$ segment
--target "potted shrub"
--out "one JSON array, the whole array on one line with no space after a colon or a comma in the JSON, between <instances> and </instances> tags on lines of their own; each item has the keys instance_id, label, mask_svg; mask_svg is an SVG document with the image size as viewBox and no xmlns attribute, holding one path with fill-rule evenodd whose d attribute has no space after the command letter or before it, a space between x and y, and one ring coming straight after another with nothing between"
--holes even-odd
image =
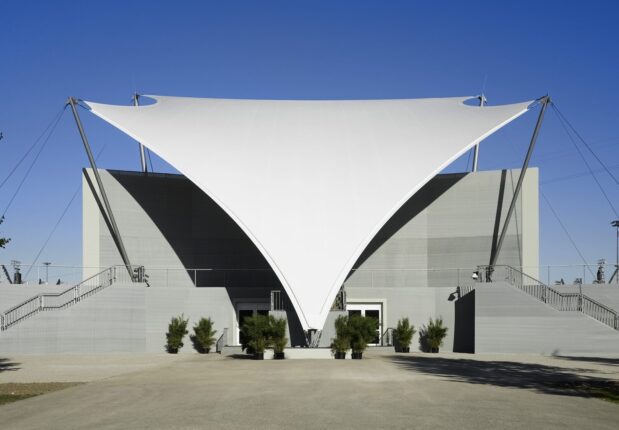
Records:
<instances>
[{"instance_id":1,"label":"potted shrub","mask_svg":"<svg viewBox=\"0 0 619 430\"><path fill-rule=\"evenodd\" d=\"M410 346L413 337L416 331L413 325L410 325L409 318L403 318L398 321L396 328L393 331L393 336L396 349L407 354L410 350Z\"/></svg>"},{"instance_id":2,"label":"potted shrub","mask_svg":"<svg viewBox=\"0 0 619 430\"><path fill-rule=\"evenodd\" d=\"M269 344L270 332L270 328L269 317L264 315L256 315L251 317L246 318L242 328L243 335L246 340L246 349L253 352L254 359L259 360L264 360L264 352Z\"/></svg>"},{"instance_id":3,"label":"potted shrub","mask_svg":"<svg viewBox=\"0 0 619 430\"><path fill-rule=\"evenodd\" d=\"M287 344L288 340L286 336L286 328L287 320L284 318L276 318L273 316L269 316L270 330L270 339L269 343L273 346L274 354L274 359L279 360L284 359L285 355L284 350Z\"/></svg>"},{"instance_id":4,"label":"potted shrub","mask_svg":"<svg viewBox=\"0 0 619 430\"><path fill-rule=\"evenodd\" d=\"M197 324L193 328L194 334L189 337L192 341L195 349L200 353L209 353L210 349L215 342L215 338L216 330L213 329L213 321L209 318L201 318Z\"/></svg>"},{"instance_id":5,"label":"potted shrub","mask_svg":"<svg viewBox=\"0 0 619 430\"><path fill-rule=\"evenodd\" d=\"M348 333L350 340L350 345L352 349L352 359L362 359L363 351L367 348L367 344L375 338L377 327L377 322L375 318L366 317L359 315L353 315L348 318Z\"/></svg>"},{"instance_id":6,"label":"potted shrub","mask_svg":"<svg viewBox=\"0 0 619 430\"><path fill-rule=\"evenodd\" d=\"M427 326L422 326L419 333L420 334L419 341L422 351L427 352L438 353L443 341L447 334L448 328L443 326L442 316L434 320L430 318Z\"/></svg>"},{"instance_id":7,"label":"potted shrub","mask_svg":"<svg viewBox=\"0 0 619 430\"><path fill-rule=\"evenodd\" d=\"M348 317L345 315L339 315L335 322L335 326L336 336L333 340L331 345L331 349L334 354L335 359L345 359L347 350L350 349L350 339L348 335Z\"/></svg>"},{"instance_id":8,"label":"potted shrub","mask_svg":"<svg viewBox=\"0 0 619 430\"><path fill-rule=\"evenodd\" d=\"M183 347L183 340L184 336L188 333L187 329L188 319L185 319L183 313L180 316L172 318L168 328L168 332L166 334L167 341L166 344L166 348L167 352L174 354L178 353L178 350Z\"/></svg>"}]
</instances>

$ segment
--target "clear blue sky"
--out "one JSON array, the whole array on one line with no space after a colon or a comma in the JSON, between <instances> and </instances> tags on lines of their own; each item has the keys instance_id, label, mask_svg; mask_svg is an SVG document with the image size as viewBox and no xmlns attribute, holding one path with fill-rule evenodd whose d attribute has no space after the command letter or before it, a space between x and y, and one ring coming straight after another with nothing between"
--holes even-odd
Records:
<instances>
[{"instance_id":1,"label":"clear blue sky","mask_svg":"<svg viewBox=\"0 0 619 430\"><path fill-rule=\"evenodd\" d=\"M132 92L206 97L323 99L435 97L479 94L483 87L491 105L526 100L549 94L617 177L619 174L619 83L619 8L614 1L415 2L375 1L199 1L105 1L21 1L0 3L0 130L5 134L0 143L0 181L59 110L68 96L128 105ZM81 186L81 167L88 164L72 119L67 111L1 226L0 232L13 238L7 250L0 250L0 261L32 261L72 194ZM616 217L563 132L554 113L549 111L532 164L541 168L541 186L589 262L602 257L615 260L615 238L609 222ZM479 168L520 167L535 119L533 112L483 144ZM139 161L134 142L83 110L82 116L96 152L106 145L99 164L105 168L138 169ZM77 197L40 260L61 264L81 264L81 196ZM540 203L541 264L582 263L542 199ZM3 212L31 158L0 191L0 208ZM612 201L619 207L619 187L603 171L598 177ZM450 167L450 171L465 170L466 156ZM153 160L156 171L170 171L160 159ZM589 156L594 170L601 167Z\"/></svg>"}]
</instances>

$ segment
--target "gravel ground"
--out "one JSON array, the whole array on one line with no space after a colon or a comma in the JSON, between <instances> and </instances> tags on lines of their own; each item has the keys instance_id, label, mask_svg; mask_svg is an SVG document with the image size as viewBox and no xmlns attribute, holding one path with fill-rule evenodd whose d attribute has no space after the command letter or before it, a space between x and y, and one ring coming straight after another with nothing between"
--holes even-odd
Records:
<instances>
[{"instance_id":1,"label":"gravel ground","mask_svg":"<svg viewBox=\"0 0 619 430\"><path fill-rule=\"evenodd\" d=\"M409 354L374 355L370 352L361 360L302 360L266 361L243 360L212 355L182 354L173 357L157 356L150 360L113 356L97 361L91 382L6 405L0 407L0 421L3 429L37 429L44 428L77 429L85 428L178 429L290 429L336 428L341 429L379 428L384 429L416 428L493 429L616 429L619 421L619 405L599 398L591 389L615 384L619 377L619 359L523 356L519 355ZM49 362L23 357L20 370L0 372L0 379L7 374L45 373L46 365L56 369L58 357ZM85 361L72 357L80 373L84 372ZM66 377L74 377L70 365L62 368ZM111 366L113 372L104 371L104 362Z\"/></svg>"}]
</instances>

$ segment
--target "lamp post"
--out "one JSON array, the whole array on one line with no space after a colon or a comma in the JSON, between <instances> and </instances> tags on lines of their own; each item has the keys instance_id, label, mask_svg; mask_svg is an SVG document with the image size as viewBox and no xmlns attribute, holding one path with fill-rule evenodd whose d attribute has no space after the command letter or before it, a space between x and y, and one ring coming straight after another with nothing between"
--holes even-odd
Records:
<instances>
[{"instance_id":1,"label":"lamp post","mask_svg":"<svg viewBox=\"0 0 619 430\"><path fill-rule=\"evenodd\" d=\"M619 284L619 220L615 220L611 222L611 226L616 227L616 258L615 273L616 283Z\"/></svg>"},{"instance_id":2,"label":"lamp post","mask_svg":"<svg viewBox=\"0 0 619 430\"><path fill-rule=\"evenodd\" d=\"M46 284L48 284L49 280L49 267L51 264L51 262L43 262L44 266L45 264L46 274Z\"/></svg>"}]
</instances>

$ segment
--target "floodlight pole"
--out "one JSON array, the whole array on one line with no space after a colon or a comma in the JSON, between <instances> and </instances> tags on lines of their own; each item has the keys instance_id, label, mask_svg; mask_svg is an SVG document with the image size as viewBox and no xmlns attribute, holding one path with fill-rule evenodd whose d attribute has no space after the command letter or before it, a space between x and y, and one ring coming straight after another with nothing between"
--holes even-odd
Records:
<instances>
[{"instance_id":1,"label":"floodlight pole","mask_svg":"<svg viewBox=\"0 0 619 430\"><path fill-rule=\"evenodd\" d=\"M98 186L111 228L111 233L121 255L121 257L130 275L131 279L133 279L132 267L130 262L116 223L110 204L97 168L94 156L93 155L86 135L78 113L76 108L77 102L75 98L69 96L67 103L71 108L77 127L85 149Z\"/></svg>"},{"instance_id":2,"label":"floodlight pole","mask_svg":"<svg viewBox=\"0 0 619 430\"><path fill-rule=\"evenodd\" d=\"M147 173L148 171L145 154L145 150L143 144L140 142L138 142L140 154L141 168L143 173ZM135 93L134 94L132 98L134 106L137 107L139 106L139 94Z\"/></svg>"},{"instance_id":3,"label":"floodlight pole","mask_svg":"<svg viewBox=\"0 0 619 430\"><path fill-rule=\"evenodd\" d=\"M619 284L619 220L615 220L611 222L611 226L616 227L616 261L615 270L611 279L608 283L612 282L612 278L616 278L616 283Z\"/></svg>"},{"instance_id":4,"label":"floodlight pole","mask_svg":"<svg viewBox=\"0 0 619 430\"><path fill-rule=\"evenodd\" d=\"M479 144L480 143L477 143L474 148L473 159L472 172L476 172L478 167ZM480 99L479 100L479 106L482 108L487 101L484 95L482 94L476 98Z\"/></svg>"},{"instance_id":5,"label":"floodlight pole","mask_svg":"<svg viewBox=\"0 0 619 430\"><path fill-rule=\"evenodd\" d=\"M545 96L537 100L541 103L541 108L530 143L514 192L499 239L495 248L492 252L489 267L490 271L492 271L498 258L503 242L506 235L510 220L513 214L515 207L528 166L543 120L545 112L550 102L550 96Z\"/></svg>"}]
</instances>

